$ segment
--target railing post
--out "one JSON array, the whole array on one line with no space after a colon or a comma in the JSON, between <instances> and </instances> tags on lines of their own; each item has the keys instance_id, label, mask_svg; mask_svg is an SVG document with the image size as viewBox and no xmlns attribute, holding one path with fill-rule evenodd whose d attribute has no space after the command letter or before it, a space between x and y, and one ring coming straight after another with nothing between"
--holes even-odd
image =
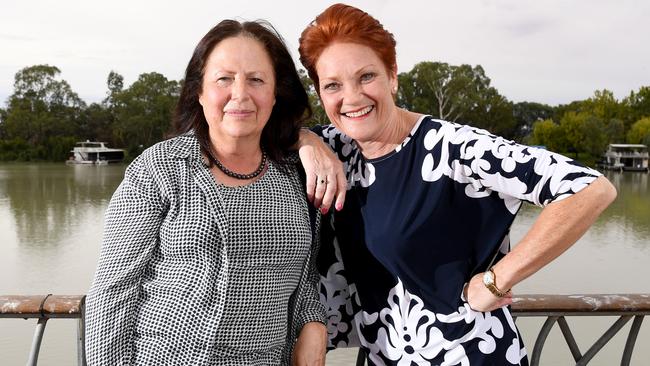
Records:
<instances>
[{"instance_id":1,"label":"railing post","mask_svg":"<svg viewBox=\"0 0 650 366\"><path fill-rule=\"evenodd\" d=\"M85 341L85 296L81 299L79 308L80 312L80 317L78 321L77 336L77 362L78 366L86 366Z\"/></svg>"},{"instance_id":2,"label":"railing post","mask_svg":"<svg viewBox=\"0 0 650 366\"><path fill-rule=\"evenodd\" d=\"M48 320L45 316L38 319L38 320L33 339L32 345L27 363L27 366L36 366L37 364L41 344L44 332Z\"/></svg>"},{"instance_id":3,"label":"railing post","mask_svg":"<svg viewBox=\"0 0 650 366\"><path fill-rule=\"evenodd\" d=\"M365 363L367 355L367 354L363 348L359 348L359 350L357 354L356 366L364 366L366 362Z\"/></svg>"},{"instance_id":4,"label":"railing post","mask_svg":"<svg viewBox=\"0 0 650 366\"><path fill-rule=\"evenodd\" d=\"M590 348L576 364L576 366L583 366L588 364L591 360L607 343L633 316L621 316Z\"/></svg>"},{"instance_id":5,"label":"railing post","mask_svg":"<svg viewBox=\"0 0 650 366\"><path fill-rule=\"evenodd\" d=\"M628 336L625 346L621 362L621 366L629 366L631 359L632 354L636 341L637 336L641 326L643 319L643 315L637 315L635 317Z\"/></svg>"},{"instance_id":6,"label":"railing post","mask_svg":"<svg viewBox=\"0 0 650 366\"><path fill-rule=\"evenodd\" d=\"M531 366L538 366L540 361L542 350L544 346L547 337L551 329L559 317L557 316L549 316L546 320L539 333L535 343L531 359Z\"/></svg>"},{"instance_id":7,"label":"railing post","mask_svg":"<svg viewBox=\"0 0 650 366\"><path fill-rule=\"evenodd\" d=\"M582 355L577 344L568 324L564 317L560 317L558 320L558 325L559 325L566 342L574 359L577 363L582 357Z\"/></svg>"}]
</instances>

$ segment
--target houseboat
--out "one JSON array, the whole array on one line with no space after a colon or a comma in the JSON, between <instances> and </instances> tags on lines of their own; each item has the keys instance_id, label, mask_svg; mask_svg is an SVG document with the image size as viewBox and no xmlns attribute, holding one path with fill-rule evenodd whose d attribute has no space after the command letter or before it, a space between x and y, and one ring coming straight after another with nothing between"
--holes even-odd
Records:
<instances>
[{"instance_id":1,"label":"houseboat","mask_svg":"<svg viewBox=\"0 0 650 366\"><path fill-rule=\"evenodd\" d=\"M126 150L107 147L105 142L95 142L87 141L85 142L80 142L76 143L75 147L70 151L70 155L66 163L71 164L88 164L103 165L111 163L118 163L123 161Z\"/></svg>"},{"instance_id":2,"label":"houseboat","mask_svg":"<svg viewBox=\"0 0 650 366\"><path fill-rule=\"evenodd\" d=\"M638 144L610 144L607 151L603 154L603 159L601 164L604 169L612 170L641 171L648 171L649 167L649 157L648 148L646 145Z\"/></svg>"}]
</instances>

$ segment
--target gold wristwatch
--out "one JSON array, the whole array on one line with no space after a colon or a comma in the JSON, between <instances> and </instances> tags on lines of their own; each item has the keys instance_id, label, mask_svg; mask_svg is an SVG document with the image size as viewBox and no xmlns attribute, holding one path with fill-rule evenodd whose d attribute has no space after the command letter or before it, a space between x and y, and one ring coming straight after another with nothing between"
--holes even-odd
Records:
<instances>
[{"instance_id":1,"label":"gold wristwatch","mask_svg":"<svg viewBox=\"0 0 650 366\"><path fill-rule=\"evenodd\" d=\"M496 276L492 268L489 268L483 275L483 282L487 289L493 294L498 297L504 297L510 290L505 291L505 292L500 290L497 286L496 283Z\"/></svg>"}]
</instances>

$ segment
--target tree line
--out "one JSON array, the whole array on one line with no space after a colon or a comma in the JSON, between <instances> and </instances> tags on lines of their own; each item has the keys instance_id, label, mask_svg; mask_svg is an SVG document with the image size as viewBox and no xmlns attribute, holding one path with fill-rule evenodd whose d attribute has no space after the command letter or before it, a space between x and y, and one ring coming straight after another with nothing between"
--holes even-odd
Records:
<instances>
[{"instance_id":1,"label":"tree line","mask_svg":"<svg viewBox=\"0 0 650 366\"><path fill-rule=\"evenodd\" d=\"M106 96L101 102L88 105L73 91L68 83L60 78L60 71L57 67L48 65L34 65L16 72L13 93L8 99L5 109L0 109L0 160L35 161L64 161L77 141L107 141L112 147L126 148L128 157L132 159L146 148L165 138L170 130L172 114L180 89L180 82L168 79L161 74L154 72L141 74L129 87L125 88L123 76L113 71L108 74Z\"/></svg>"},{"instance_id":2,"label":"tree line","mask_svg":"<svg viewBox=\"0 0 650 366\"><path fill-rule=\"evenodd\" d=\"M610 90L598 90L588 99L555 106L532 102L512 102L498 92L481 66L455 65L439 62L420 62L409 71L398 74L399 87L396 99L398 105L414 111L430 114L434 117L478 127L518 142L534 145L542 145L553 151L574 155L589 164L593 164L609 143L642 143L650 146L650 87L644 86L618 101ZM110 142L111 146L125 148L129 158L133 158L146 148L169 136L171 129L171 119L182 81L169 80L164 76L155 72L141 74L130 86L126 87L122 76L112 70L107 77L106 96L101 102L87 105L61 76L58 67L47 65L34 65L16 72L13 94L8 98L5 109L0 109L0 160L16 160L21 161L40 160L63 161L76 141L90 140ZM312 124L327 124L328 120L320 104L313 84L304 71L299 71L313 107Z\"/></svg>"}]
</instances>

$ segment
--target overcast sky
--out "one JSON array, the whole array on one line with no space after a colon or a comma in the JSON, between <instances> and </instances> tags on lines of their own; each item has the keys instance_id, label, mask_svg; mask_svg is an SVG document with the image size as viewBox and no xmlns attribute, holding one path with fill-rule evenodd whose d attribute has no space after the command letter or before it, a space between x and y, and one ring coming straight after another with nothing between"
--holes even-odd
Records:
<instances>
[{"instance_id":1,"label":"overcast sky","mask_svg":"<svg viewBox=\"0 0 650 366\"><path fill-rule=\"evenodd\" d=\"M481 64L499 92L514 102L532 101L556 105L590 97L596 89L609 89L620 99L642 86L650 86L650 0L475 0L384 1L348 1L379 19L396 36L399 71L407 71L420 61L440 61L452 64ZM106 76L112 70L124 75L127 87L142 73L156 71L171 79L180 80L195 45L208 30L222 19L231 18L250 20L261 18L269 20L285 38L296 62L299 34L312 19L334 1L257 1L235 0L227 1L159 0L155 1L123 0L100 1L86 0L3 0L0 12L0 100L3 107L8 96L13 93L14 74L24 67L39 64L55 65L62 71L61 75L87 103L99 101L106 95Z\"/></svg>"}]
</instances>

